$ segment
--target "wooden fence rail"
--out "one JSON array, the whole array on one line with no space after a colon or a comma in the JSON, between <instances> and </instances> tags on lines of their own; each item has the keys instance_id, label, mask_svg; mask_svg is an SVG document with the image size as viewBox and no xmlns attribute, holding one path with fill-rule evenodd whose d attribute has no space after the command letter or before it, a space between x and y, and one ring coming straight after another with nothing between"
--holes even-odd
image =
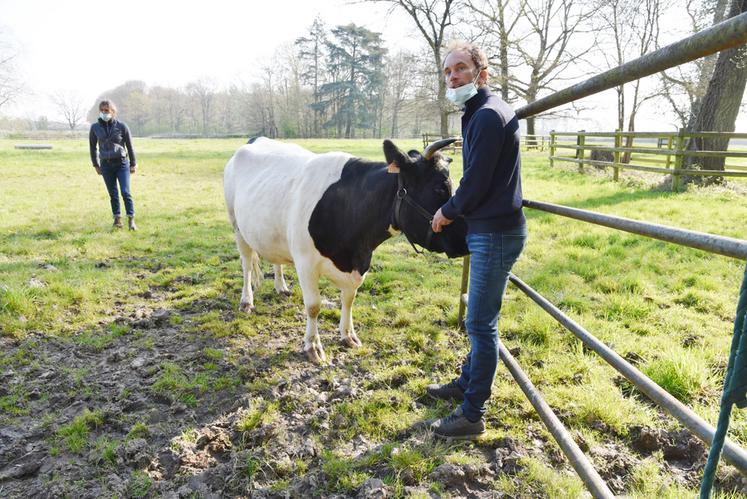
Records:
<instances>
[{"instance_id":1,"label":"wooden fence rail","mask_svg":"<svg viewBox=\"0 0 747 499\"><path fill-rule=\"evenodd\" d=\"M543 152L550 142L550 136L537 134L531 135L525 134L521 136L521 144L522 150L537 150ZM423 148L427 147L427 145L442 138L441 133L427 132L422 134ZM454 152L461 152L462 145L462 141L461 137L458 137L456 142L448 148Z\"/></svg>"},{"instance_id":2,"label":"wooden fence rail","mask_svg":"<svg viewBox=\"0 0 747 499\"><path fill-rule=\"evenodd\" d=\"M613 180L619 180L619 171L624 169L672 175L672 191L679 191L682 175L724 177L747 177L747 165L726 165L724 170L683 169L684 157L700 157L747 158L747 150L727 150L723 151L689 150L686 147L690 138L700 138L747 139L747 133L705 132L690 133L681 128L679 132L587 132L583 130L576 132L561 132L551 131L548 144L550 167L557 161L574 163L578 164L579 172L583 172L584 166L589 165L601 168L613 167ZM664 167L638 164L621 161L625 153L642 155L663 156ZM623 147L623 138L655 140L655 145ZM613 145L591 141L595 139L613 139ZM573 155L559 155L558 149L570 149ZM647 160L658 164L659 160Z\"/></svg>"}]
</instances>

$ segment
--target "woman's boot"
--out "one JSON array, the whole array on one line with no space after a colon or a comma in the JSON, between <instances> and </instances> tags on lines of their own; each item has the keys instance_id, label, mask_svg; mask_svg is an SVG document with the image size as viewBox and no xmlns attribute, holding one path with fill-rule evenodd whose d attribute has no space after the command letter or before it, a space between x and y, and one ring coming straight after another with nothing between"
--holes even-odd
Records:
<instances>
[{"instance_id":1,"label":"woman's boot","mask_svg":"<svg viewBox=\"0 0 747 499\"><path fill-rule=\"evenodd\" d=\"M113 228L115 229L119 229L123 228L122 217L119 215L114 215Z\"/></svg>"},{"instance_id":2,"label":"woman's boot","mask_svg":"<svg viewBox=\"0 0 747 499\"><path fill-rule=\"evenodd\" d=\"M134 231L138 230L134 220L134 216L128 216L128 226L129 230Z\"/></svg>"}]
</instances>

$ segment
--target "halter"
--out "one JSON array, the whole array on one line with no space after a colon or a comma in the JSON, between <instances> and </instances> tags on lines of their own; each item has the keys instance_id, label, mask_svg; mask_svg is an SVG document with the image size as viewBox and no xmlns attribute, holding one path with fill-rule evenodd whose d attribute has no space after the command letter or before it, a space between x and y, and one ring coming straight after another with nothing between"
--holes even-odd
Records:
<instances>
[{"instance_id":1,"label":"halter","mask_svg":"<svg viewBox=\"0 0 747 499\"><path fill-rule=\"evenodd\" d=\"M408 234L402 228L400 215L402 200L416 210L416 212L428 221L428 232L424 248L429 249L434 234L432 227L433 214L429 212L414 200L408 193L407 189L404 187L401 174L398 174L398 188L395 197L393 215L393 221L392 226L397 230L401 230L417 254L423 254L425 251L418 250Z\"/></svg>"}]
</instances>

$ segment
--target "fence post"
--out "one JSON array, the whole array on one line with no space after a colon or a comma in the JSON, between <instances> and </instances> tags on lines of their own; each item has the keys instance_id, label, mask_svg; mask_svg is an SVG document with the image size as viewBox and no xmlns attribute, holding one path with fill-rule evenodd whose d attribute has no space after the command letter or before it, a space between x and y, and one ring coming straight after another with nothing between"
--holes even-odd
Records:
<instances>
[{"instance_id":1,"label":"fence post","mask_svg":"<svg viewBox=\"0 0 747 499\"><path fill-rule=\"evenodd\" d=\"M463 258L462 278L459 299L459 306L457 322L457 327L462 330L466 329L465 324L466 307L465 298L468 291L469 279L470 256L468 255Z\"/></svg>"},{"instance_id":2,"label":"fence post","mask_svg":"<svg viewBox=\"0 0 747 499\"><path fill-rule=\"evenodd\" d=\"M677 137L676 144L674 168L672 174L672 191L675 192L679 191L681 180L679 170L682 169L684 161L684 151L686 135L686 128L680 128Z\"/></svg>"},{"instance_id":3,"label":"fence post","mask_svg":"<svg viewBox=\"0 0 747 499\"><path fill-rule=\"evenodd\" d=\"M620 157L620 148L622 144L622 138L620 134L621 130L618 129L615 131L614 142L613 162L615 165L613 168L613 180L618 182L619 178L619 169Z\"/></svg>"},{"instance_id":4,"label":"fence post","mask_svg":"<svg viewBox=\"0 0 747 499\"><path fill-rule=\"evenodd\" d=\"M584 160L584 155L585 135L581 135L586 130L579 130L577 137L577 144L579 147L576 152L576 159L580 160L578 168L579 174L584 172L583 166L584 168L583 158Z\"/></svg>"},{"instance_id":5,"label":"fence post","mask_svg":"<svg viewBox=\"0 0 747 499\"><path fill-rule=\"evenodd\" d=\"M553 158L555 154L555 148L556 138L555 131L551 129L550 133L549 152L549 161L550 167L554 167L554 162Z\"/></svg>"},{"instance_id":6,"label":"fence post","mask_svg":"<svg viewBox=\"0 0 747 499\"><path fill-rule=\"evenodd\" d=\"M674 135L669 135L667 139L667 148L669 152L673 149L674 141ZM667 154L666 159L666 167L668 170L671 166L671 154Z\"/></svg>"}]
</instances>

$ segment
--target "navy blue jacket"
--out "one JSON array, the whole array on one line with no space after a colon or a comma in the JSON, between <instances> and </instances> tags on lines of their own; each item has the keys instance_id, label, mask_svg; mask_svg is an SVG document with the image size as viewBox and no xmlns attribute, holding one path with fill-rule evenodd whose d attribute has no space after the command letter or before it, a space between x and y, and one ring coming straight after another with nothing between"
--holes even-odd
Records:
<instances>
[{"instance_id":1,"label":"navy blue jacket","mask_svg":"<svg viewBox=\"0 0 747 499\"><path fill-rule=\"evenodd\" d=\"M136 161L135 154L132 145L130 132L126 124L115 119L106 122L99 118L96 122L92 124L89 134L89 140L91 161L94 166L101 166L97 158L96 147L98 142L98 156L101 160L125 162L129 157L129 162L131 166L136 166Z\"/></svg>"},{"instance_id":2,"label":"navy blue jacket","mask_svg":"<svg viewBox=\"0 0 747 499\"><path fill-rule=\"evenodd\" d=\"M526 224L522 208L522 194L520 172L520 133L518 120L513 110L487 87L479 88L478 94L467 101L462 119L463 155L464 172L459 186L454 196L440 208L444 216L453 220L460 216L464 217L468 227L468 233L495 232L519 227Z\"/></svg>"}]
</instances>

